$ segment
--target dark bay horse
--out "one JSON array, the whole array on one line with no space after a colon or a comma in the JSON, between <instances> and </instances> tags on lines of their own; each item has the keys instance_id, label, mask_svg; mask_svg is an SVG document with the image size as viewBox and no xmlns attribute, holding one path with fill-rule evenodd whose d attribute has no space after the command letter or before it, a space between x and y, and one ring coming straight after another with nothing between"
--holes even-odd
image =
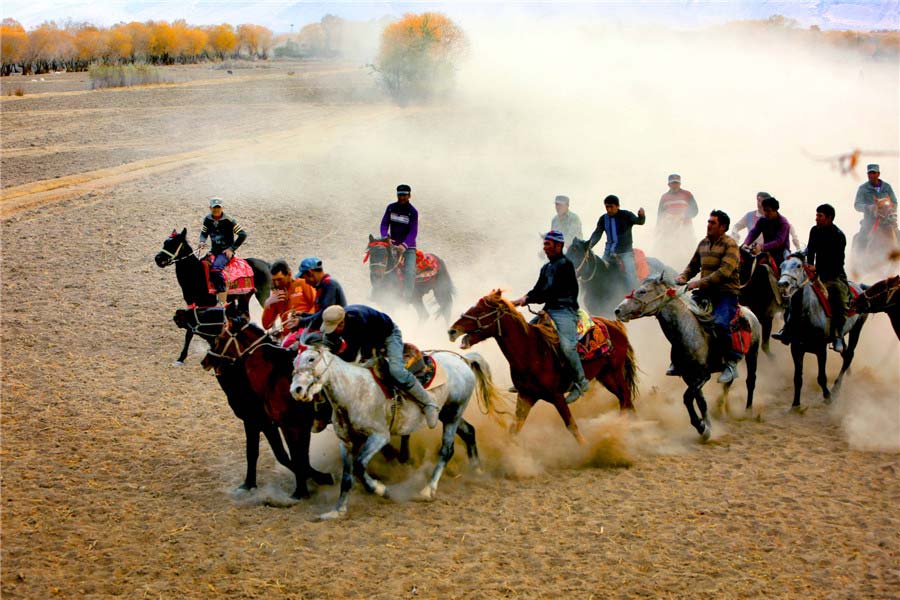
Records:
<instances>
[{"instance_id":1,"label":"dark bay horse","mask_svg":"<svg viewBox=\"0 0 900 600\"><path fill-rule=\"evenodd\" d=\"M800 395L802 387L803 361L805 354L810 353L816 355L818 366L817 382L822 389L825 403L831 403L832 393L838 394L844 374L849 369L867 315L863 314L848 316L841 335L849 333L849 341L841 355L843 360L840 372L834 383L833 390L829 390L825 371L827 356L827 333L830 327L829 320L821 302L816 295L803 254L795 253L780 265L781 275L779 282L783 297L787 303L796 292L802 294L802 309L799 314L792 310L791 319L793 332L790 347L794 365L794 397L791 409L800 409ZM861 287L850 281L850 287L861 293Z\"/></svg>"},{"instance_id":2,"label":"dark bay horse","mask_svg":"<svg viewBox=\"0 0 900 600\"><path fill-rule=\"evenodd\" d=\"M296 479L296 486L292 498L309 498L306 480L311 477L318 485L329 485L333 483L332 475L314 470L309 461L309 445L315 420L319 431L330 421L331 409L327 402L311 403L298 403L293 400L290 390L295 352L281 347L269 334L242 316L230 318L222 333L214 340L212 347L203 361L204 368L234 365L244 370L251 389L261 400L267 417L280 427L285 436L290 455L291 467Z\"/></svg>"},{"instance_id":3,"label":"dark bay horse","mask_svg":"<svg viewBox=\"0 0 900 600\"><path fill-rule=\"evenodd\" d=\"M678 293L674 287L674 281L660 275L646 278L637 289L618 305L615 311L616 317L624 322L634 319L649 316L656 317L666 338L672 346L673 363L687 387L683 397L691 423L705 441L710 438L711 424L708 415L707 404L702 392L703 385L710 379L711 373L721 370L721 358L712 356L711 336L698 315L699 309L690 297ZM754 314L744 307L743 312L750 325L751 336L749 347L745 355L747 370L747 409L751 409L755 387L758 353L761 335L761 327ZM732 384L728 382L725 386L726 395ZM695 401L700 412L699 417L694 409Z\"/></svg>"},{"instance_id":4,"label":"dark bay horse","mask_svg":"<svg viewBox=\"0 0 900 600\"><path fill-rule=\"evenodd\" d=\"M900 276L893 276L878 282L865 289L862 294L852 300L850 304L850 310L860 313L886 312L889 317L896 336L900 341Z\"/></svg>"},{"instance_id":5,"label":"dark bay horse","mask_svg":"<svg viewBox=\"0 0 900 600\"><path fill-rule=\"evenodd\" d=\"M402 250L392 244L389 238L379 238L369 235L369 240L364 261L370 262L370 278L373 299L384 304L392 304L403 298L402 266L401 262ZM448 324L451 318L454 288L450 275L443 260L435 255L430 255L435 259L437 267L436 273L429 278L419 279L425 274L421 271L417 278L411 303L422 322L430 316L423 302L423 296L431 291L439 307L437 316L442 316Z\"/></svg>"},{"instance_id":6,"label":"dark bay horse","mask_svg":"<svg viewBox=\"0 0 900 600\"><path fill-rule=\"evenodd\" d=\"M263 432L277 461L288 468L292 468L289 455L285 450L277 427L265 412L262 401L252 390L244 369L238 364L222 364L216 371L216 378L225 395L233 412L243 423L245 434L246 476L240 489L248 490L256 487L257 464L259 453L259 435ZM191 330L211 345L225 326L225 309L221 307L203 308L194 307L189 309L178 309L173 318L178 327Z\"/></svg>"},{"instance_id":7,"label":"dark bay horse","mask_svg":"<svg viewBox=\"0 0 900 600\"><path fill-rule=\"evenodd\" d=\"M575 266L578 279L584 301L584 308L592 315L612 316L614 308L631 290L627 283L622 266L617 262L609 262L588 248L589 242L576 237L571 243L566 251L566 256ZM650 277L665 272L674 278L676 273L658 259L647 257Z\"/></svg>"},{"instance_id":8,"label":"dark bay horse","mask_svg":"<svg viewBox=\"0 0 900 600\"><path fill-rule=\"evenodd\" d=\"M741 247L741 271L740 276L741 286L740 303L750 309L759 321L762 329L761 350L770 355L769 344L775 313L783 309L781 295L778 285L778 278L777 265L768 253L761 253L754 257L747 248Z\"/></svg>"},{"instance_id":9,"label":"dark bay horse","mask_svg":"<svg viewBox=\"0 0 900 600\"><path fill-rule=\"evenodd\" d=\"M514 434L521 430L530 411L538 400L545 400L554 405L568 430L581 443L585 442L564 396L572 382L558 355L558 348L544 334L542 327L529 324L510 302L503 298L501 290L494 290L466 311L447 331L451 342L462 336L462 347L466 348L490 338L495 338L510 365L513 382L518 393ZM633 409L633 400L637 391L637 369L633 351L623 326L613 321L604 320L612 342L612 351L583 361L585 377L589 380L595 379L618 398L621 409Z\"/></svg>"},{"instance_id":10,"label":"dark bay horse","mask_svg":"<svg viewBox=\"0 0 900 600\"><path fill-rule=\"evenodd\" d=\"M898 218L897 209L888 196L875 200L874 209L874 221L867 232L861 231L854 236L851 269L851 273L856 279L881 278L889 276L896 272L896 261L900 252L900 231L898 231Z\"/></svg>"},{"instance_id":11,"label":"dark bay horse","mask_svg":"<svg viewBox=\"0 0 900 600\"><path fill-rule=\"evenodd\" d=\"M186 239L187 233L186 227L180 233L174 230L163 243L161 251L153 258L160 269L174 264L177 280L181 288L185 303L189 306L208 307L216 305L216 297L208 291L205 269ZM272 280L268 263L257 258L247 258L248 263L252 266L254 279L255 295L261 306L268 297L272 287ZM245 294L229 295L229 302L235 306L238 314L249 315L250 292ZM194 331L187 327L183 349L174 363L183 366Z\"/></svg>"}]
</instances>

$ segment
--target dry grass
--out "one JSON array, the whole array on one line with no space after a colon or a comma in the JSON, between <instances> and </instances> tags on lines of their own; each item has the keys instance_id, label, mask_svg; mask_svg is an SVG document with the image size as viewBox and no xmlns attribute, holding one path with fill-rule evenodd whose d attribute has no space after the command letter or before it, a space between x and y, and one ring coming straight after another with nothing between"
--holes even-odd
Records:
<instances>
[{"instance_id":1,"label":"dry grass","mask_svg":"<svg viewBox=\"0 0 900 600\"><path fill-rule=\"evenodd\" d=\"M119 87L126 87L140 85L156 84L164 82L164 78L158 68L144 64L131 64L127 65L94 65L88 70L92 89Z\"/></svg>"}]
</instances>

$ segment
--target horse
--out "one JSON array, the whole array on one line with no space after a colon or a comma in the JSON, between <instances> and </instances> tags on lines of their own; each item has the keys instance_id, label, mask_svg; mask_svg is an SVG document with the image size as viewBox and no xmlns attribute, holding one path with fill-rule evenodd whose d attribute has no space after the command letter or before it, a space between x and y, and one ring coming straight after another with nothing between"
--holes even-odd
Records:
<instances>
[{"instance_id":1,"label":"horse","mask_svg":"<svg viewBox=\"0 0 900 600\"><path fill-rule=\"evenodd\" d=\"M713 373L722 370L721 358L713 358L711 333L703 321L709 320L691 297L678 293L673 280L662 274L644 280L638 288L618 305L615 310L616 318L624 322L647 316L655 316L666 338L672 346L672 358L674 366L687 387L683 395L683 401L687 409L691 424L705 442L711 435L711 425L702 389ZM745 307L740 308L750 327L750 340L745 356L747 368L747 411L752 408L761 335L761 326L755 315ZM724 400L732 383L724 384ZM699 417L694 408L695 401L700 413Z\"/></svg>"},{"instance_id":2,"label":"horse","mask_svg":"<svg viewBox=\"0 0 900 600\"><path fill-rule=\"evenodd\" d=\"M209 292L205 270L201 262L187 241L187 231L185 227L180 233L175 230L164 240L161 251L156 254L154 260L161 269L174 264L177 280L181 288L185 303L189 306L207 307L216 305L216 295ZM256 258L247 259L253 271L255 295L261 306L271 292L272 280L268 263ZM229 302L238 314L249 315L249 307L250 293L229 295ZM186 328L184 346L174 364L178 366L183 366L194 332L192 328Z\"/></svg>"},{"instance_id":3,"label":"horse","mask_svg":"<svg viewBox=\"0 0 900 600\"><path fill-rule=\"evenodd\" d=\"M874 221L866 236L861 230L856 236L853 245L854 252L852 266L852 271L855 277L861 279L871 275L880 278L888 277L896 271L894 264L900 252L900 234L897 229L898 223L897 209L888 196L875 200Z\"/></svg>"},{"instance_id":4,"label":"horse","mask_svg":"<svg viewBox=\"0 0 900 600\"><path fill-rule=\"evenodd\" d=\"M785 302L789 302L794 293L802 293L802 308L799 312L791 311L792 331L790 347L794 365L794 394L792 409L799 410L802 385L803 359L806 353L814 354L817 358L818 368L817 382L822 389L825 403L830 405L832 393L838 394L844 374L849 369L866 315L858 315L848 316L841 335L849 334L849 342L842 354L843 363L832 390L827 389L826 362L827 333L829 325L825 310L814 289L803 253L794 253L780 265L781 274L779 285ZM849 286L858 293L862 291L862 287L850 281Z\"/></svg>"},{"instance_id":5,"label":"horse","mask_svg":"<svg viewBox=\"0 0 900 600\"><path fill-rule=\"evenodd\" d=\"M372 297L377 301L390 304L403 297L402 265L401 260L403 252L401 248L392 244L390 238L376 238L370 234L364 262L369 262ZM453 298L455 291L451 278L444 261L435 255L425 254L425 259L431 261L432 267L423 269L417 266L417 275L413 295L409 301L415 309L421 322L427 320L430 315L423 302L423 297L427 292L431 292L439 307L436 317L442 315L448 324L451 317Z\"/></svg>"},{"instance_id":6,"label":"horse","mask_svg":"<svg viewBox=\"0 0 900 600\"><path fill-rule=\"evenodd\" d=\"M244 369L251 389L262 401L262 405L268 418L280 427L285 436L290 456L291 468L295 475L296 485L291 497L297 499L310 497L306 482L309 477L319 485L331 485L334 481L330 474L320 472L311 467L309 460L309 445L314 426L320 432L330 420L330 409L325 402L301 404L293 401L290 393L291 377L295 352L281 347L268 333L242 316L230 317L221 334L216 337L202 364L205 369L231 365Z\"/></svg>"},{"instance_id":7,"label":"horse","mask_svg":"<svg viewBox=\"0 0 900 600\"><path fill-rule=\"evenodd\" d=\"M382 497L388 497L387 487L366 472L371 457L388 444L391 435L408 435L425 426L425 417L420 407L409 399L391 401L366 366L346 362L332 353L323 344L314 344L298 355L295 361L291 392L301 405L308 403L323 391L333 407L335 432L341 440L342 474L340 495L335 509L319 517L324 520L347 516L349 495L354 476L360 480L367 491ZM470 468L477 468L479 464L475 428L462 417L470 398L475 391L490 413L494 402L499 396L493 385L488 364L479 354L473 352L463 356L451 351L436 350L430 353L434 360L446 374L446 383L431 390L436 403L441 406L440 419L443 424L442 440L437 464L427 485L419 493L420 499L433 500L444 468L453 455L455 435L459 435L466 445Z\"/></svg>"},{"instance_id":8,"label":"horse","mask_svg":"<svg viewBox=\"0 0 900 600\"><path fill-rule=\"evenodd\" d=\"M849 310L859 313L866 313L885 312L889 317L896 336L900 341L900 292L900 276L894 276L878 282L866 288L860 285L865 289L860 295L852 299L849 306Z\"/></svg>"},{"instance_id":9,"label":"horse","mask_svg":"<svg viewBox=\"0 0 900 600\"><path fill-rule=\"evenodd\" d=\"M263 433L270 446L277 461L288 468L292 468L289 456L285 450L277 427L266 414L261 400L252 390L244 370L238 365L223 364L216 371L216 378L225 395L233 412L243 423L245 434L245 451L247 466L246 475L239 489L247 491L256 487L256 469L259 452L259 434ZM225 309L221 307L201 308L193 307L189 309L177 309L173 319L179 328L189 329L195 334L211 344L220 333L225 325Z\"/></svg>"},{"instance_id":10,"label":"horse","mask_svg":"<svg viewBox=\"0 0 900 600\"><path fill-rule=\"evenodd\" d=\"M566 257L576 266L576 273L581 289L586 310L591 314L611 316L615 307L630 290L622 267L618 261L611 262L594 253L589 247L589 241L580 239L576 237L566 250ZM647 262L651 276L664 272L675 278L676 272L657 259L647 256Z\"/></svg>"},{"instance_id":11,"label":"horse","mask_svg":"<svg viewBox=\"0 0 900 600\"><path fill-rule=\"evenodd\" d=\"M447 331L451 342L462 336L461 347L465 349L489 338L495 338L500 348L510 365L513 383L517 392L516 422L512 430L515 435L521 430L534 404L541 399L553 404L568 430L580 444L585 442L564 396L571 382L571 375L562 367L557 341L546 335L544 326L529 324L508 300L504 299L500 290L494 290L466 311ZM595 379L618 398L621 410L632 410L637 390L637 368L635 358L624 327L617 322L600 319L609 334L611 350L604 353L597 352L590 359L581 359L587 380Z\"/></svg>"},{"instance_id":12,"label":"horse","mask_svg":"<svg viewBox=\"0 0 900 600\"><path fill-rule=\"evenodd\" d=\"M755 256L751 254L748 248L742 246L741 250L740 295L740 303L750 309L759 321L762 329L761 349L768 355L770 354L769 342L772 331L774 317L776 312L783 309L781 295L777 280L777 265L768 253L761 253Z\"/></svg>"}]
</instances>

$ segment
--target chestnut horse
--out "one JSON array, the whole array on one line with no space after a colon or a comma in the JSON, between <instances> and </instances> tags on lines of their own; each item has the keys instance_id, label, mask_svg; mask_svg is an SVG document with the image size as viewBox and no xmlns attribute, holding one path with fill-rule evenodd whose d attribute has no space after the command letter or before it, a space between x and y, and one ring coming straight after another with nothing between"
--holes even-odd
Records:
<instances>
[{"instance_id":1,"label":"chestnut horse","mask_svg":"<svg viewBox=\"0 0 900 600\"><path fill-rule=\"evenodd\" d=\"M898 340L900 340L900 276L894 276L877 282L864 290L862 294L852 300L849 307L850 310L859 313L868 313L883 312L887 313Z\"/></svg>"},{"instance_id":2,"label":"chestnut horse","mask_svg":"<svg viewBox=\"0 0 900 600\"><path fill-rule=\"evenodd\" d=\"M462 335L462 348L467 348L489 338L495 338L502 352L510 364L512 379L518 394L514 434L520 431L531 409L538 400L545 400L554 405L570 433L581 443L585 442L564 398L566 392L571 383L571 375L563 367L556 344L551 342L544 333L542 327L530 324L502 294L501 290L494 290L465 312L447 331L451 341ZM612 344L611 352L582 361L587 380L595 379L618 398L621 410L633 409L632 399L636 396L637 369L632 347L629 342L624 326L614 321L602 319L608 330Z\"/></svg>"},{"instance_id":3,"label":"chestnut horse","mask_svg":"<svg viewBox=\"0 0 900 600\"><path fill-rule=\"evenodd\" d=\"M314 421L318 424L317 430L321 430L330 419L331 409L327 402L311 403L299 403L294 401L290 392L295 352L283 348L263 330L242 317L229 318L223 331L214 341L202 364L207 369L221 365L243 366L253 392L262 400L267 416L280 427L285 436L296 481L296 488L291 497L298 499L310 497L305 479L311 478L318 484L333 484L332 475L314 470L309 463L309 447Z\"/></svg>"}]
</instances>

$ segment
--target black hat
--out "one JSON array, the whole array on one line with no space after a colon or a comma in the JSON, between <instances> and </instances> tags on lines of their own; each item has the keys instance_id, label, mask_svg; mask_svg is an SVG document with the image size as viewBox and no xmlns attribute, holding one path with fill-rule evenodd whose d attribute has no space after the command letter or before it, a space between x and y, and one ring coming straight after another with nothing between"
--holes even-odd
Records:
<instances>
[{"instance_id":1,"label":"black hat","mask_svg":"<svg viewBox=\"0 0 900 600\"><path fill-rule=\"evenodd\" d=\"M618 197L614 195L608 195L604 200L604 204L609 204L617 206L621 205Z\"/></svg>"},{"instance_id":2,"label":"black hat","mask_svg":"<svg viewBox=\"0 0 900 600\"><path fill-rule=\"evenodd\" d=\"M398 195L403 194L410 194L411 192L411 188L409 185L405 184L401 184L397 186L396 190Z\"/></svg>"}]
</instances>

